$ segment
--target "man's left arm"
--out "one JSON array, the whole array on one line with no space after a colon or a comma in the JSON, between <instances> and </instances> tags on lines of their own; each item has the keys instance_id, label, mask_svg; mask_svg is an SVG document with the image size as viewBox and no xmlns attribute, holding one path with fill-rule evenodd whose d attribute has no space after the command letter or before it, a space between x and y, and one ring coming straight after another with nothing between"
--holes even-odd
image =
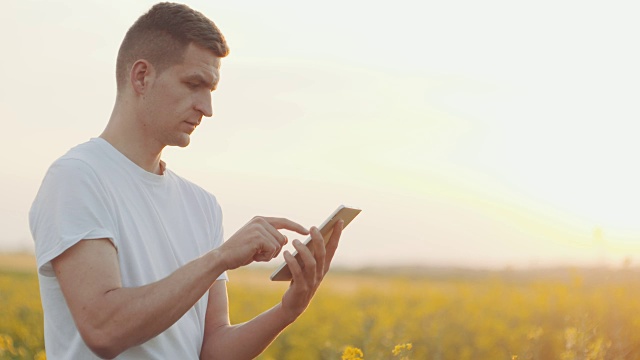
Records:
<instances>
[{"instance_id":1,"label":"man's left arm","mask_svg":"<svg viewBox=\"0 0 640 360\"><path fill-rule=\"evenodd\" d=\"M297 319L306 309L327 272L338 245L343 225L342 220L335 225L333 233L325 248L323 238L317 228L312 228L311 232L313 252L297 240L293 240L293 245L301 256L303 266L288 252L284 252L284 257L293 275L293 279L279 304L247 322L236 325L230 325L227 290L225 281L216 281L210 289L205 324L204 339L200 358L204 360L215 359L253 359L265 350L271 343L286 327Z\"/></svg>"}]
</instances>

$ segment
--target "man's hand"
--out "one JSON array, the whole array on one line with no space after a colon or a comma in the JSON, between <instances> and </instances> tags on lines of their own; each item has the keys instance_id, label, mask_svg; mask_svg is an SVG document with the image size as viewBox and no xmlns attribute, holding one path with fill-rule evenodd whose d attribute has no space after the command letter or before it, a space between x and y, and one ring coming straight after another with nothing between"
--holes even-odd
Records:
<instances>
[{"instance_id":1,"label":"man's hand","mask_svg":"<svg viewBox=\"0 0 640 360\"><path fill-rule=\"evenodd\" d=\"M302 265L286 250L285 260L290 268L293 276L290 286L283 296L281 303L247 322L230 326L227 294L225 282L216 282L210 290L205 325L205 335L200 359L255 359L276 338L279 333L296 319L308 306L329 267L338 245L344 222L340 221L333 227L333 232L325 249L324 239L316 227L311 229L311 250L297 240L292 241L300 256ZM237 267L251 262L258 258L264 261L271 259L279 252L286 239L275 229L284 228L303 234L310 233L301 226L285 219L267 218L255 218L235 234L221 247L229 246L221 256L228 256L233 260L228 263ZM263 233L268 223L273 229L269 230L270 237ZM255 247L254 242L263 245Z\"/></svg>"},{"instance_id":2,"label":"man's hand","mask_svg":"<svg viewBox=\"0 0 640 360\"><path fill-rule=\"evenodd\" d=\"M301 314L305 311L328 270L338 245L344 222L341 220L334 225L332 234L325 248L324 240L319 230L315 227L311 227L312 247L313 252L298 240L293 240L293 245L296 249L302 261L303 266L301 266L293 255L286 250L284 256L293 276L290 286L283 296L282 301L282 309L287 316L289 321L293 321Z\"/></svg>"},{"instance_id":3,"label":"man's hand","mask_svg":"<svg viewBox=\"0 0 640 360\"><path fill-rule=\"evenodd\" d=\"M264 262L269 261L278 255L283 247L288 241L286 237L277 230L280 229L285 229L293 231L303 235L309 234L309 231L299 224L285 218L261 217L258 216L253 218L225 242L219 249L222 260L226 264L226 269L231 270L251 263L255 261Z\"/></svg>"}]
</instances>

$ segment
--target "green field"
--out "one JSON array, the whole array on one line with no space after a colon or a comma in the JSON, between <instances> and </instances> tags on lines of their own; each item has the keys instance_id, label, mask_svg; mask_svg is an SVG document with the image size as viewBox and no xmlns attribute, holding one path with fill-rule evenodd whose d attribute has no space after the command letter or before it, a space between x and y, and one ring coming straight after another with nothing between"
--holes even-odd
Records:
<instances>
[{"instance_id":1,"label":"green field","mask_svg":"<svg viewBox=\"0 0 640 360\"><path fill-rule=\"evenodd\" d=\"M640 359L640 272L635 269L562 269L526 271L482 271L414 268L410 269L347 271L332 270L307 312L278 338L259 359L509 359ZM35 267L32 257L0 256L0 359L43 359L42 318ZM268 282L269 269L251 268L231 272L229 287L232 322L242 322L278 303L286 284Z\"/></svg>"}]
</instances>

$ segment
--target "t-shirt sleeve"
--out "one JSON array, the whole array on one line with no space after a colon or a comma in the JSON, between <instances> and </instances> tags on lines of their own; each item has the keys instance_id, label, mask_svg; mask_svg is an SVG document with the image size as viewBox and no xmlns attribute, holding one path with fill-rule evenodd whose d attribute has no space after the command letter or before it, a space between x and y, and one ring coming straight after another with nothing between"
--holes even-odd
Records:
<instances>
[{"instance_id":1,"label":"t-shirt sleeve","mask_svg":"<svg viewBox=\"0 0 640 360\"><path fill-rule=\"evenodd\" d=\"M107 238L116 246L116 223L111 206L111 202L98 177L90 166L82 160L74 159L58 159L49 169L31 208L29 218L32 235L34 239L37 264L39 273L44 276L55 276L50 262L76 243L84 239L96 239Z\"/></svg>"}]
</instances>

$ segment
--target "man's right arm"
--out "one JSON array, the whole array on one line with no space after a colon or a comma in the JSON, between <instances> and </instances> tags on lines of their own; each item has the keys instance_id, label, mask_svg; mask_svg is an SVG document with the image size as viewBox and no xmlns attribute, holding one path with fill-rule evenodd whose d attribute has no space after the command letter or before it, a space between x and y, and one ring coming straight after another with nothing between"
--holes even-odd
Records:
<instances>
[{"instance_id":1,"label":"man's right arm","mask_svg":"<svg viewBox=\"0 0 640 360\"><path fill-rule=\"evenodd\" d=\"M143 343L164 331L182 317L207 291L222 272L257 261L267 261L276 256L287 239L276 230L284 228L304 234L309 232L301 226L287 219L255 217L221 246L188 263L165 278L153 283L139 287L129 288L122 287L121 278L116 250L110 241L106 239L82 240L51 261L70 311L82 338L90 349L100 357L112 358L129 348Z\"/></svg>"},{"instance_id":2,"label":"man's right arm","mask_svg":"<svg viewBox=\"0 0 640 360\"><path fill-rule=\"evenodd\" d=\"M208 289L216 279L224 270L222 261L218 258L219 252L213 251L185 265L164 279L141 287L129 288L122 287L116 250L108 239L94 239L79 242L51 261L66 301L79 331L87 346L97 355L103 358L112 358L129 348L147 341L164 331L184 315Z\"/></svg>"}]
</instances>

